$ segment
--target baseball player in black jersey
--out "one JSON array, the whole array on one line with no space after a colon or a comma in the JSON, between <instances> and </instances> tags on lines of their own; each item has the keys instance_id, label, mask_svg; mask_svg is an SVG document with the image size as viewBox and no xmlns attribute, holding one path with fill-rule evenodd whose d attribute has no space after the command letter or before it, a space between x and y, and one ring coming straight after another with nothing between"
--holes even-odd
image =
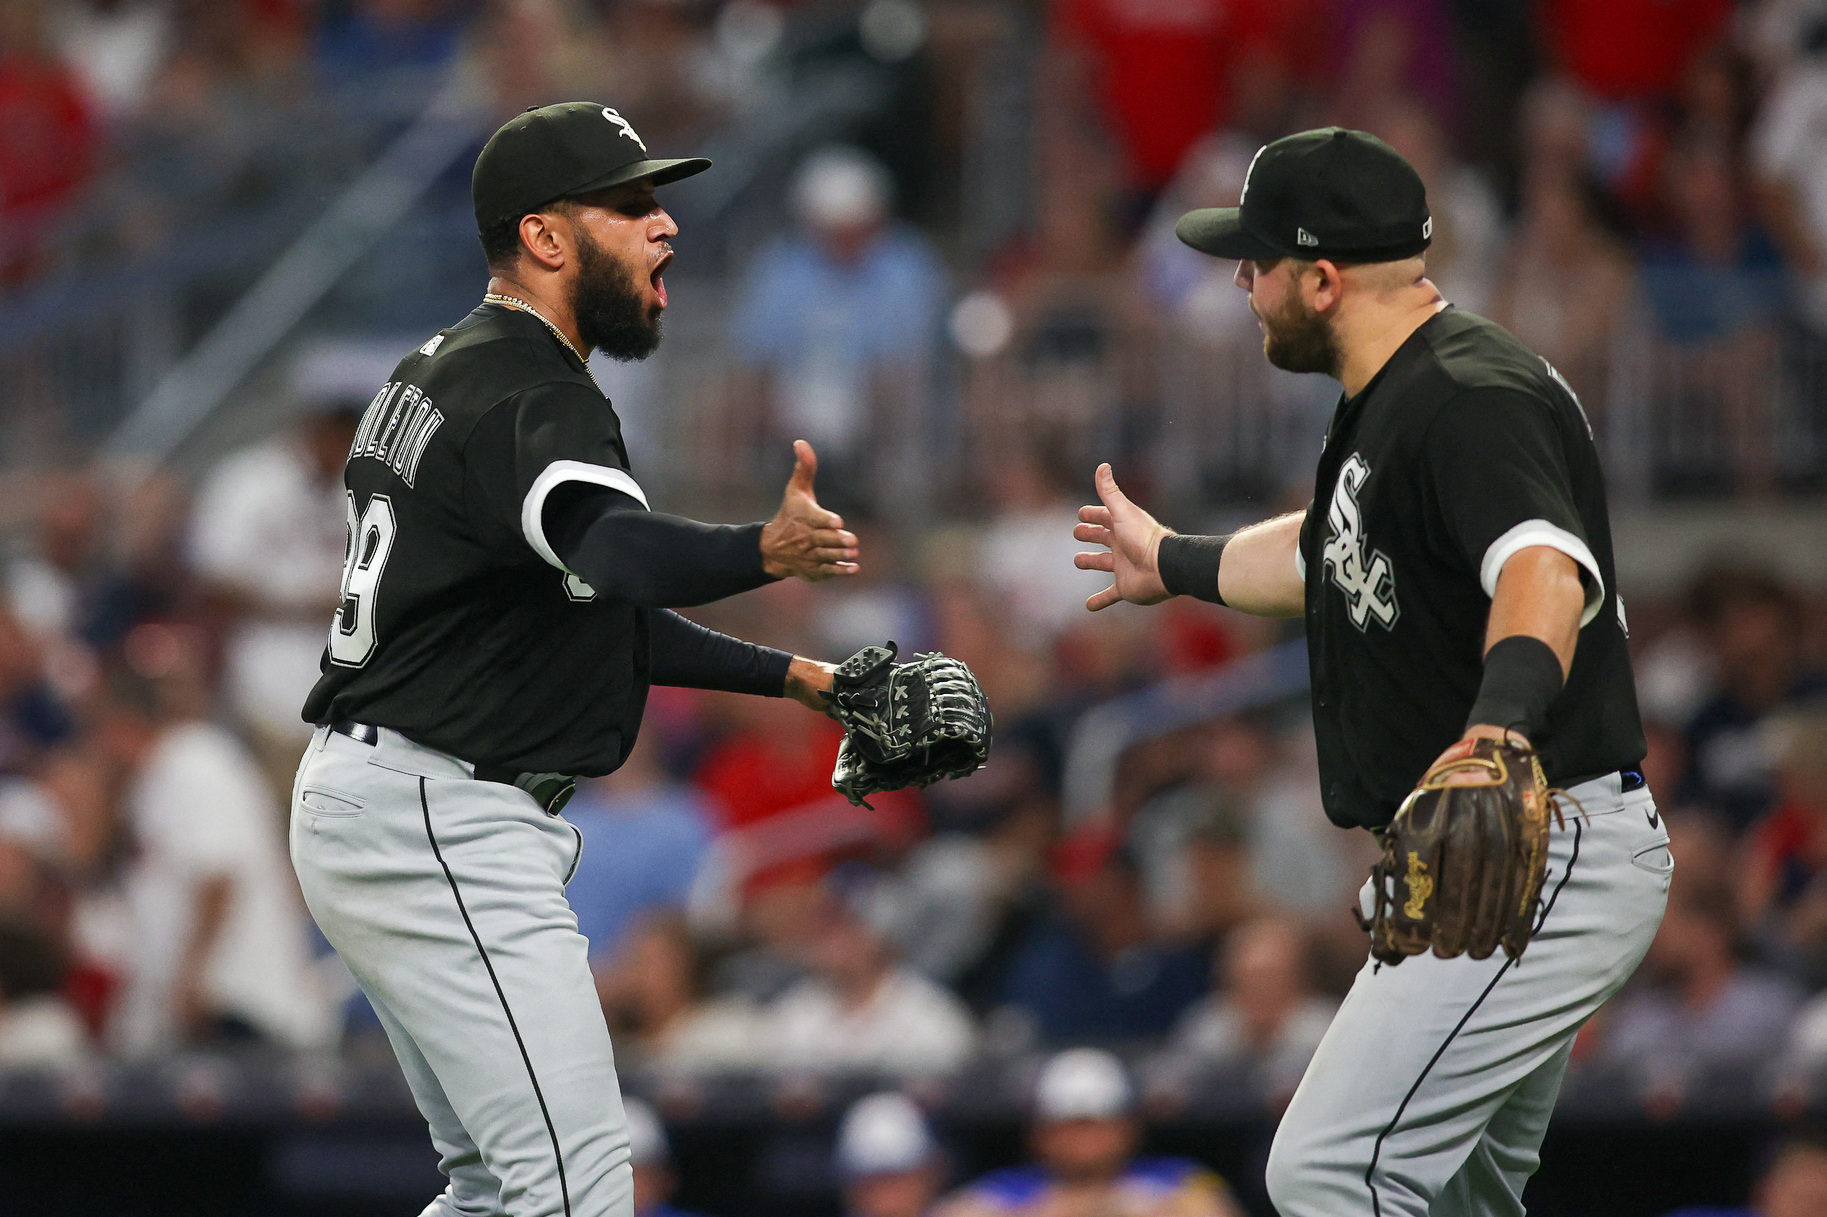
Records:
<instances>
[{"instance_id":1,"label":"baseball player in black jersey","mask_svg":"<svg viewBox=\"0 0 1827 1217\"><path fill-rule=\"evenodd\" d=\"M1495 324L1452 307L1423 275L1431 227L1421 180L1391 148L1365 133L1326 128L1281 139L1257 153L1238 208L1194 211L1179 222L1179 238L1202 252L1240 261L1236 277L1262 327L1269 361L1293 372L1325 372L1342 382L1308 508L1222 537L1177 536L1126 499L1106 464L1095 472L1101 505L1083 508L1077 538L1107 547L1076 562L1116 577L1087 607L1191 595L1263 616L1305 616L1322 789L1328 816L1340 826L1384 830L1424 773L1483 739L1523 738L1538 747L1549 784L1566 789L1564 820L1553 828L1533 936L1520 957L1417 954L1400 965L1366 962L1284 1115L1267 1168L1268 1190L1282 1217L1518 1215L1577 1030L1637 967L1661 919L1672 866L1666 833L1637 766L1644 755L1597 452L1579 401L1558 372Z\"/></svg>"},{"instance_id":2,"label":"baseball player in black jersey","mask_svg":"<svg viewBox=\"0 0 1827 1217\"><path fill-rule=\"evenodd\" d=\"M718 634L671 613L791 575L815 580L856 571L856 539L813 496L814 453L803 443L779 513L767 523L717 527L653 511L630 466L615 414L584 363L592 347L624 360L643 357L657 346L674 223L654 199L654 187L706 169L706 160L655 160L615 109L571 102L525 113L496 132L477 161L472 187L492 276L484 303L405 357L366 410L347 463L349 550L322 675L303 712L318 727L295 784L291 836L293 862L312 914L373 1003L426 1118L450 1185L424 1212L435 1217L632 1217L628 1138L607 1030L565 889L582 841L558 814L575 778L614 771L633 745L650 683L792 697L822 712L834 668Z\"/></svg>"}]
</instances>

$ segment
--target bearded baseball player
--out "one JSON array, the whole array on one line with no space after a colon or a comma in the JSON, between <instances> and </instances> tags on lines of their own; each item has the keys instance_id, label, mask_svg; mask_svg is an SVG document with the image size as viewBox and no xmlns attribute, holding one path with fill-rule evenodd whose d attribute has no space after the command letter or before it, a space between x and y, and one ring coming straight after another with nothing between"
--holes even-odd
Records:
<instances>
[{"instance_id":1,"label":"bearded baseball player","mask_svg":"<svg viewBox=\"0 0 1827 1217\"><path fill-rule=\"evenodd\" d=\"M1431 224L1421 179L1388 145L1366 134L1331 127L1270 143L1253 160L1239 207L1190 212L1177 225L1180 240L1209 255L1233 260L1274 366L1341 381L1309 508L1220 537L1176 535L1126 499L1106 464L1095 472L1101 505L1082 508L1075 536L1107 550L1078 555L1077 565L1116 576L1088 608L1188 595L1264 616L1305 617L1324 804L1335 824L1372 830L1384 847L1357 911L1371 933L1371 952L1283 1117L1267 1167L1268 1192L1283 1217L1519 1215L1577 1030L1638 966L1663 915L1672 866L1667 834L1637 766L1644 755L1597 451L1580 404L1558 372L1495 324L1450 306L1424 274Z\"/></svg>"},{"instance_id":2,"label":"bearded baseball player","mask_svg":"<svg viewBox=\"0 0 1827 1217\"><path fill-rule=\"evenodd\" d=\"M577 777L614 771L633 747L650 683L792 697L847 728L834 785L850 798L970 772L989 745L989 712L968 669L939 655L896 664L892 647L870 647L838 668L708 631L673 612L793 576L815 580L856 571L857 541L814 497L815 454L802 441L779 513L765 523L719 527L653 511L633 473L614 412L585 365L592 348L629 361L657 348L674 224L653 189L710 167L703 159L652 159L634 129L612 108L568 102L531 111L505 124L480 153L472 179L477 222L492 276L481 305L407 355L365 412L347 462L348 547L340 606L304 717L318 726L294 787L290 850L308 908L374 1005L425 1117L449 1185L423 1212L432 1217L633 1217L629 1140L608 1033L565 889L582 842L560 813Z\"/></svg>"}]
</instances>

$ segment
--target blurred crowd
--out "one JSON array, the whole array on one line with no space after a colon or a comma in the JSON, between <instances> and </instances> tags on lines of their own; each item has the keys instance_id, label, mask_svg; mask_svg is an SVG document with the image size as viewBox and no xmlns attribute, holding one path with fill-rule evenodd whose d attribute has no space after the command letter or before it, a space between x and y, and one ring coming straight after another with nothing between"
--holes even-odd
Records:
<instances>
[{"instance_id":1,"label":"blurred crowd","mask_svg":"<svg viewBox=\"0 0 1827 1217\"><path fill-rule=\"evenodd\" d=\"M979 673L999 719L990 765L971 778L852 807L829 787L839 728L768 699L655 688L639 744L621 771L585 784L566 812L585 842L569 891L624 1070L665 1094L686 1094L714 1075L948 1077L974 1061L1094 1043L1132 1054L1137 1092L1159 1113L1225 1096L1274 1109L1290 1095L1365 951L1351 908L1372 844L1324 821L1303 697L1273 687L1232 713L1136 734L1093 800L1066 797L1092 711L1143 689L1189 687L1294 639L1290 627L1191 602L1087 614L1081 604L1103 577L1071 566L1069 479L1035 458L1007 505L976 524L914 533L863 526L864 575L834 584L783 583L697 611L706 624L801 653L838 658L882 638L960 656ZM340 468L360 402L327 395L291 431L228 456L190 493L159 477L126 492L82 471L44 478L35 527L5 568L0 651L0 1063L47 1064L260 1044L329 1051L380 1030L305 917L283 854L292 770L311 729L297 718L336 595L343 549ZM1759 567L1712 566L1678 599L1632 601L1639 679L1652 748L1646 767L1679 858L1669 915L1642 974L1581 1037L1575 1077L1623 1087L1655 1114L1732 1102L1805 1109L1827 1071L1827 935L1827 605Z\"/></svg>"},{"instance_id":2,"label":"blurred crowd","mask_svg":"<svg viewBox=\"0 0 1827 1217\"><path fill-rule=\"evenodd\" d=\"M1186 0L798 0L4 0L0 19L0 289L144 254L188 234L225 261L252 244L238 222L324 198L376 150L347 132L351 113L403 106L446 78L487 116L568 94L613 100L657 148L716 147L723 194L678 195L713 231L689 233L681 269L718 278L695 298L727 310L727 325L689 354L728 373L665 407L703 415L695 488L718 494L754 489L756 466L785 433L821 440L852 498L901 517L991 492L1038 434L1070 456L1120 455L1178 505L1276 494L1301 475L1331 390L1262 368L1256 329L1224 267L1177 245L1171 223L1188 207L1235 202L1252 152L1270 137L1333 121L1380 133L1421 169L1436 212L1430 270L1451 300L1501 320L1547 357L1579 391L1623 487L1763 496L1816 488L1827 461L1827 9L1812 0ZM441 291L420 250L392 272ZM481 278L471 250L455 250L462 291Z\"/></svg>"},{"instance_id":3,"label":"blurred crowd","mask_svg":"<svg viewBox=\"0 0 1827 1217\"><path fill-rule=\"evenodd\" d=\"M748 456L803 435L821 447L821 489L862 535L864 574L836 585L779 584L695 614L736 635L834 660L882 639L959 656L979 674L999 720L991 763L972 778L852 807L829 788L838 728L768 700L656 688L634 756L567 808L585 843L570 893L625 1072L676 1098L711 1074L880 1075L916 1088L979 1060L1101 1044L1125 1059L1074 1057L1036 1109L1072 1129L1034 1142L1046 1169L1189 1199L1177 1212L1226 1214L1224 1190L1173 1165L1129 1167L1134 1111L1174 1112L1220 1091L1273 1110L1288 1099L1365 951L1349 910L1372 843L1325 823L1302 699L1272 691L1236 712L1142 736L1090 800L1066 797L1087 713L1129 694L1224 673L1299 634L1197 602L1084 614L1103 577L1073 569L1071 522L1095 459L1152 453L1136 491L1206 510L1241 496L1296 505L1332 388L1263 369L1257 332L1229 273L1171 239L1183 209L1234 202L1255 147L1280 133L1334 120L1380 133L1418 165L1434 203L1432 273L1450 299L1507 323L1565 373L1606 435L1644 384L1666 417L1700 419L1693 449L1658 449L1652 472L1756 496L1799 485L1827 398L1815 375L1827 323L1827 9L1808 0L1562 0L1498 5L1427 0L1057 0L1052 5L728 0L0 1L0 285L15 288L286 196L316 153L295 120L350 87L372 95L392 73L450 68L503 111L573 93L614 100L656 146L690 146L742 125L785 79L765 66L814 20L852 31L819 52L919 67L879 121L806 141L758 239L732 265L719 412L689 452L641 451L677 404L638 382L624 400L637 457L757 476ZM8 484L13 536L0 593L0 1066L257 1046L327 1052L379 1030L305 915L285 858L285 810L345 546L341 466L365 395L303 378L294 425L203 470L125 478L78 455ZM1578 1041L1574 1074L1658 1115L1738 1101L1799 1112L1827 1078L1827 603L1762 568L1719 563L1678 597L1630 599L1650 775L1678 857L1669 915L1642 972ZM976 227L992 201L971 196L986 44L1027 29L1031 211L1006 234ZM905 1175L869 1217L904 1217L894 1188L943 1178L917 1111L884 1098L839 1147L853 1182ZM1242 400L1294 421L1288 444L1224 466ZM954 1202L957 1217L1020 1206L1045 1179L990 1180Z\"/></svg>"}]
</instances>

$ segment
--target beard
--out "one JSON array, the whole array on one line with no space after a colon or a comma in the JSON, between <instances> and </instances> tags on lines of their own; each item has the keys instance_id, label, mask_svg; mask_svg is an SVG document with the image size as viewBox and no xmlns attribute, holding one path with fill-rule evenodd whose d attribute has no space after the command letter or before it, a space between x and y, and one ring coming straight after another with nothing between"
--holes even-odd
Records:
<instances>
[{"instance_id":1,"label":"beard","mask_svg":"<svg viewBox=\"0 0 1827 1217\"><path fill-rule=\"evenodd\" d=\"M1273 366L1293 373L1322 373L1336 377L1342 364L1336 338L1326 318L1308 307L1298 294L1291 293L1282 309L1275 315L1258 314L1263 324L1265 356Z\"/></svg>"},{"instance_id":2,"label":"beard","mask_svg":"<svg viewBox=\"0 0 1827 1217\"><path fill-rule=\"evenodd\" d=\"M647 304L630 269L610 255L579 227L578 232L579 273L573 288L572 305L579 336L587 347L593 347L613 359L624 362L643 360L657 349L662 337L661 307Z\"/></svg>"}]
</instances>

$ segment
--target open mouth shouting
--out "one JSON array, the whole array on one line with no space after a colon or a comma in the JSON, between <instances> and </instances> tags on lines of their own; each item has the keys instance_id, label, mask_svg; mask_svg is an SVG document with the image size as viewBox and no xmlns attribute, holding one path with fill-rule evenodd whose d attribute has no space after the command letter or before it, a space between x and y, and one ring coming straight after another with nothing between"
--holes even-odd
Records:
<instances>
[{"instance_id":1,"label":"open mouth shouting","mask_svg":"<svg viewBox=\"0 0 1827 1217\"><path fill-rule=\"evenodd\" d=\"M650 275L650 280L658 300L660 308L666 308L668 301L667 291L663 279L663 273L675 256L669 248L660 257L655 263Z\"/></svg>"}]
</instances>

